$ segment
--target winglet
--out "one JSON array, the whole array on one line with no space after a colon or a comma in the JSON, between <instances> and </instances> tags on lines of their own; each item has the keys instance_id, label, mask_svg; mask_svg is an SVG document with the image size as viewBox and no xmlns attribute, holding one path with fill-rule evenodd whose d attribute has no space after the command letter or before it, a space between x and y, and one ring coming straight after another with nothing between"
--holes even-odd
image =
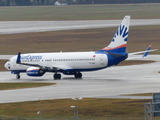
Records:
<instances>
[{"instance_id":1,"label":"winglet","mask_svg":"<svg viewBox=\"0 0 160 120\"><path fill-rule=\"evenodd\" d=\"M20 60L21 56L21 52L18 52L16 63L18 63L18 64L22 62Z\"/></svg>"},{"instance_id":2,"label":"winglet","mask_svg":"<svg viewBox=\"0 0 160 120\"><path fill-rule=\"evenodd\" d=\"M144 53L142 57L144 58L147 57L148 54L150 50L152 45L150 45L147 49L145 53Z\"/></svg>"}]
</instances>

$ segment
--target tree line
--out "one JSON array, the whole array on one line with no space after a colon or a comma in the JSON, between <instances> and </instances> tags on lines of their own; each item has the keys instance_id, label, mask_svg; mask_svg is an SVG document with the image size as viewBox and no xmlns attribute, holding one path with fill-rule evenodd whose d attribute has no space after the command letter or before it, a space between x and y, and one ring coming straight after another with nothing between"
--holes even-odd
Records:
<instances>
[{"instance_id":1,"label":"tree line","mask_svg":"<svg viewBox=\"0 0 160 120\"><path fill-rule=\"evenodd\" d=\"M39 5L55 5L53 4L57 1L64 3L64 2L68 4L117 4L132 3L160 3L160 0L0 0L0 6L24 6Z\"/></svg>"}]
</instances>

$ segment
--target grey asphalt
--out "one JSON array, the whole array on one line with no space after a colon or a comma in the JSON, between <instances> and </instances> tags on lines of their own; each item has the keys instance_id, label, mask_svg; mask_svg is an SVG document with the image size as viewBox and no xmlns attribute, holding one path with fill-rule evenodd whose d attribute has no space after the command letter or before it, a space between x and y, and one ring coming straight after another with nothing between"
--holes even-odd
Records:
<instances>
[{"instance_id":1,"label":"grey asphalt","mask_svg":"<svg viewBox=\"0 0 160 120\"><path fill-rule=\"evenodd\" d=\"M41 100L54 99L68 98L79 97L85 97L90 98L88 97L97 98L124 98L151 99L151 97L139 96L122 96L127 94L144 93L151 93L160 92L160 73L158 73L160 66L160 55L150 55L146 60L153 60L157 61L154 63L126 66L116 66L105 69L99 71L91 72L87 72L83 73L83 78L81 79L76 79L75 80L73 76L68 76L62 75L62 80L53 80L52 76L53 74L52 73L48 73L41 77L36 78L30 77L25 74L21 74L21 79L17 80L15 75L11 74L9 73L11 72L0 72L0 82L47 82L51 83L53 82L58 83L57 85L53 85L44 87L30 88L25 89L9 90L1 90L0 93L0 103L16 102L29 101L35 101L41 99Z\"/></svg>"},{"instance_id":2,"label":"grey asphalt","mask_svg":"<svg viewBox=\"0 0 160 120\"><path fill-rule=\"evenodd\" d=\"M53 81L53 73L48 73L41 77L35 78L27 76L25 73L21 75L21 79L19 80L15 79L15 75L10 74L10 72L0 72L0 83L9 82L55 82L59 84L55 85L43 87L11 90L0 90L0 103L18 102L27 101L35 101L41 99L41 100L52 99L68 98L77 97L84 97L107 98L136 98L140 99L142 98L147 99L151 99L151 97L123 96L121 95L140 93L152 93L160 91L160 73L158 73L160 66L160 55L150 55L145 59L154 60L158 62L148 64L125 66L117 66L93 72L87 72L83 73L83 79L76 79L72 76L68 76L62 75L62 80ZM119 25L122 20L96 20L91 21L22 21L16 21L0 22L0 34L10 34L30 32L55 31L60 30L85 29L92 28L115 27ZM154 25L160 25L160 19L155 19L135 20L131 19L131 26ZM0 55L0 58L7 59L14 55Z\"/></svg>"},{"instance_id":3,"label":"grey asphalt","mask_svg":"<svg viewBox=\"0 0 160 120\"><path fill-rule=\"evenodd\" d=\"M53 31L67 30L84 29L98 28L113 27L118 27L121 22L123 18L120 20L89 20L65 21L6 21L0 22L0 34L12 34L19 33L36 32ZM152 25L160 25L160 19L131 19L131 26L135 26Z\"/></svg>"}]
</instances>

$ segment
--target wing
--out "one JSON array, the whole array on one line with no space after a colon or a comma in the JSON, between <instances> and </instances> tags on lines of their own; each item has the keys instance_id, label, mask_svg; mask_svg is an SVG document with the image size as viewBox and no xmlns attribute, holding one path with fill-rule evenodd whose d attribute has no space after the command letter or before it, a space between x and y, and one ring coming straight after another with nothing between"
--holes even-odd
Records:
<instances>
[{"instance_id":1,"label":"wing","mask_svg":"<svg viewBox=\"0 0 160 120\"><path fill-rule=\"evenodd\" d=\"M17 58L16 63L19 64L29 66L39 67L41 69L47 71L47 70L54 71L63 71L67 69L65 68L70 68L70 67L62 65L56 65L52 66L54 65L42 64L43 65L38 64L24 63L22 63L20 57L21 59L21 53L19 52L17 56Z\"/></svg>"},{"instance_id":2,"label":"wing","mask_svg":"<svg viewBox=\"0 0 160 120\"><path fill-rule=\"evenodd\" d=\"M128 53L128 57L129 56L126 60L128 60L140 58L144 58L148 56L149 52L155 51L159 49L157 49L149 50L151 49L151 45L145 50L147 51L142 51L130 53ZM139 53L144 53L142 56L138 57L129 57L132 55L141 54Z\"/></svg>"}]
</instances>

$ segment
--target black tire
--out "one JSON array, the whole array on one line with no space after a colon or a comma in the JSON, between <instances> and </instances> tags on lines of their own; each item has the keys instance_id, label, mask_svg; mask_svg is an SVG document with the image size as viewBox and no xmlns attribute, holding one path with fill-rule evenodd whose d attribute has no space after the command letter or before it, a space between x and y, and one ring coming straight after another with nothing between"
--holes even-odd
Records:
<instances>
[{"instance_id":1,"label":"black tire","mask_svg":"<svg viewBox=\"0 0 160 120\"><path fill-rule=\"evenodd\" d=\"M75 76L74 74L75 78L82 78L82 73L78 72L80 73L75 73Z\"/></svg>"},{"instance_id":2,"label":"black tire","mask_svg":"<svg viewBox=\"0 0 160 120\"><path fill-rule=\"evenodd\" d=\"M17 79L20 79L20 75L18 73L16 76Z\"/></svg>"},{"instance_id":3,"label":"black tire","mask_svg":"<svg viewBox=\"0 0 160 120\"><path fill-rule=\"evenodd\" d=\"M78 74L76 72L74 76L76 77L74 78L78 78Z\"/></svg>"},{"instance_id":4,"label":"black tire","mask_svg":"<svg viewBox=\"0 0 160 120\"><path fill-rule=\"evenodd\" d=\"M53 76L55 80L57 79L61 79L61 74L54 74L54 76Z\"/></svg>"},{"instance_id":5,"label":"black tire","mask_svg":"<svg viewBox=\"0 0 160 120\"><path fill-rule=\"evenodd\" d=\"M61 74L57 74L57 78L60 79L61 79Z\"/></svg>"},{"instance_id":6,"label":"black tire","mask_svg":"<svg viewBox=\"0 0 160 120\"><path fill-rule=\"evenodd\" d=\"M78 74L79 78L82 78L82 73L80 73Z\"/></svg>"},{"instance_id":7,"label":"black tire","mask_svg":"<svg viewBox=\"0 0 160 120\"><path fill-rule=\"evenodd\" d=\"M56 81L57 78L57 74L54 74L53 77Z\"/></svg>"}]
</instances>

